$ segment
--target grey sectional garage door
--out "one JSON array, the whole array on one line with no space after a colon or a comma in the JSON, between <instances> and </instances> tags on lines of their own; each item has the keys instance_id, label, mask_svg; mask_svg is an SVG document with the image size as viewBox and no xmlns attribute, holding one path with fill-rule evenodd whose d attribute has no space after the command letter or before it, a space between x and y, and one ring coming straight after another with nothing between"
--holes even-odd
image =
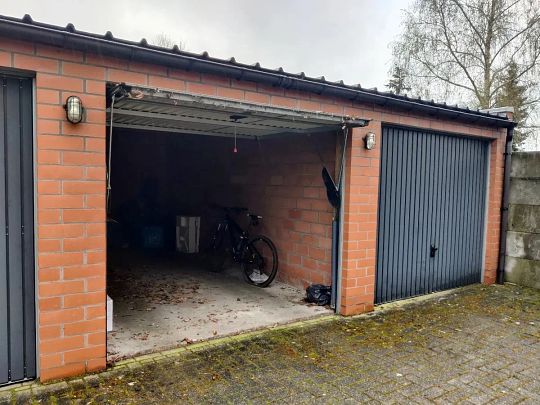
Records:
<instances>
[{"instance_id":1,"label":"grey sectional garage door","mask_svg":"<svg viewBox=\"0 0 540 405\"><path fill-rule=\"evenodd\" d=\"M32 80L26 78L20 79L0 75L0 162L0 385L36 377L35 346L34 255L33 212L33 161L32 146L33 142L32 115Z\"/></svg>"},{"instance_id":2,"label":"grey sectional garage door","mask_svg":"<svg viewBox=\"0 0 540 405\"><path fill-rule=\"evenodd\" d=\"M381 148L381 172L379 205L376 282L376 302L380 303L452 288L480 281L483 261L483 249L488 162L488 143L484 141L396 127L384 127Z\"/></svg>"}]
</instances>

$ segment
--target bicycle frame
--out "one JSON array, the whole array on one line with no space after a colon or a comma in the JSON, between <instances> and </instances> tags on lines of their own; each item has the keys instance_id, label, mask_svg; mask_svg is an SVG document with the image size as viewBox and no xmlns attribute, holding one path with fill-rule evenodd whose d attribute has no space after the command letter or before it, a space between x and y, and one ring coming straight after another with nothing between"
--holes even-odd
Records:
<instances>
[{"instance_id":1,"label":"bicycle frame","mask_svg":"<svg viewBox=\"0 0 540 405\"><path fill-rule=\"evenodd\" d=\"M249 235L251 226L257 226L262 217L257 215L248 213L250 221L245 230L239 225L233 217L230 212L237 214L241 212L248 212L247 208L242 208L234 207L230 208L216 206L226 212L225 214L218 222L212 237L212 244L211 249L216 254L213 261L210 264L212 271L218 272L222 270L227 254L236 263L240 263L245 278L249 283L259 287L266 287L270 285L277 274L278 264L277 249L271 240L267 237L263 235L257 235L252 238ZM264 250L260 250L261 246Z\"/></svg>"},{"instance_id":2,"label":"bicycle frame","mask_svg":"<svg viewBox=\"0 0 540 405\"><path fill-rule=\"evenodd\" d=\"M230 248L231 246L233 260L236 262L240 262L240 255L248 241L249 237L247 232L244 231L232 217L228 214L226 214L224 219L218 224L216 234L222 233L229 236Z\"/></svg>"}]
</instances>

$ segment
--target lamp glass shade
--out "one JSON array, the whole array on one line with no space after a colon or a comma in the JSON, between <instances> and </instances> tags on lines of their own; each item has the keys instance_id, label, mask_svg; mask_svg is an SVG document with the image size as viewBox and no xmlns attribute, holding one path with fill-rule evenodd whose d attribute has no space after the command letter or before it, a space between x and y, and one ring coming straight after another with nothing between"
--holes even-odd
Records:
<instances>
[{"instance_id":1,"label":"lamp glass shade","mask_svg":"<svg viewBox=\"0 0 540 405\"><path fill-rule=\"evenodd\" d=\"M366 149L371 150L375 147L376 142L375 139L375 135L373 132L369 132L365 137L365 145Z\"/></svg>"},{"instance_id":2,"label":"lamp glass shade","mask_svg":"<svg viewBox=\"0 0 540 405\"><path fill-rule=\"evenodd\" d=\"M83 108L82 103L80 98L76 96L71 96L67 98L65 107L67 120L72 123L76 124L81 122L83 118Z\"/></svg>"}]
</instances>

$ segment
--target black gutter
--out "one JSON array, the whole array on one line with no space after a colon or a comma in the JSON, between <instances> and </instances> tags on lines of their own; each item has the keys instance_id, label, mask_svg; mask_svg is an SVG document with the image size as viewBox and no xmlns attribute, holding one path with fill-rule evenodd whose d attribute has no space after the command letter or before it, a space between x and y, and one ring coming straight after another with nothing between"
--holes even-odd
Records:
<instances>
[{"instance_id":1,"label":"black gutter","mask_svg":"<svg viewBox=\"0 0 540 405\"><path fill-rule=\"evenodd\" d=\"M506 242L508 227L509 205L510 178L511 170L511 161L512 147L514 128L512 127L507 130L505 150L504 156L505 156L504 170L503 191L501 213L500 248L499 246L499 258L497 272L497 283L502 284L504 283L504 279L506 258Z\"/></svg>"},{"instance_id":2,"label":"black gutter","mask_svg":"<svg viewBox=\"0 0 540 405\"><path fill-rule=\"evenodd\" d=\"M323 78L311 78L302 73L294 74L286 72L281 69L271 69L263 68L259 64L249 65L238 63L232 58L228 60L211 58L206 52L200 55L182 51L177 48L169 49L149 45L145 39L138 43L114 38L110 32L104 35L100 35L78 31L70 23L66 28L35 22L27 15L22 19L0 16L0 35L16 39L37 42L64 48L150 63L187 70L193 70L204 73L224 75L237 79L262 83L270 86L303 91L365 103L371 103L381 106L403 110L413 110L433 116L458 120L468 123L509 128L515 124L504 117L469 109L388 93L380 92L375 89L365 89L358 86L347 85L342 82L330 82Z\"/></svg>"}]
</instances>

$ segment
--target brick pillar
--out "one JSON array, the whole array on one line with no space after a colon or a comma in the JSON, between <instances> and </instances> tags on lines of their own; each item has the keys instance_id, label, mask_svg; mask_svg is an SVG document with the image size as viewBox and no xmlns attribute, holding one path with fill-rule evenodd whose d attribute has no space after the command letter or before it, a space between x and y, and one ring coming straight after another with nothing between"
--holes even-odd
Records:
<instances>
[{"instance_id":1,"label":"brick pillar","mask_svg":"<svg viewBox=\"0 0 540 405\"><path fill-rule=\"evenodd\" d=\"M501 229L501 215L504 174L504 157L505 149L506 129L502 129L498 138L491 142L490 153L489 181L488 190L488 206L487 221L486 244L485 261L483 283L488 284L492 284L496 282L496 275L498 264Z\"/></svg>"},{"instance_id":2,"label":"brick pillar","mask_svg":"<svg viewBox=\"0 0 540 405\"><path fill-rule=\"evenodd\" d=\"M57 74L36 73L37 92L37 196L38 274L38 329L40 377L42 381L73 375L104 368L106 364L106 338L105 297L106 277L105 158L105 82L96 80L96 75L104 79L104 69L85 68L80 54L80 64L63 62ZM62 106L68 95L79 95L87 111L85 121L74 126L67 121Z\"/></svg>"},{"instance_id":3,"label":"brick pillar","mask_svg":"<svg viewBox=\"0 0 540 405\"><path fill-rule=\"evenodd\" d=\"M373 310L375 290L375 279L378 201L380 166L380 146L382 133L380 121L372 121L368 127L353 129L350 135L347 153L345 183L343 239L342 277L340 313L344 315L351 315ZM372 150L365 149L363 138L370 131L375 133L376 141L376 147Z\"/></svg>"}]
</instances>

